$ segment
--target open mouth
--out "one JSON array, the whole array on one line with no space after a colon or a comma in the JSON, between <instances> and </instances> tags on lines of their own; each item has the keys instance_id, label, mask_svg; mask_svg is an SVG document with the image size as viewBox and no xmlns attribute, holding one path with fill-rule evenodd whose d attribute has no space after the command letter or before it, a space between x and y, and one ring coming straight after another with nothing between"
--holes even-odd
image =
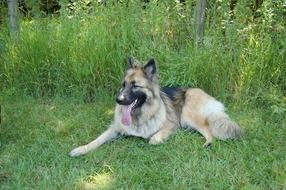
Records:
<instances>
[{"instance_id":1,"label":"open mouth","mask_svg":"<svg viewBox=\"0 0 286 190\"><path fill-rule=\"evenodd\" d=\"M131 104L127 105L122 105L122 115L121 120L122 124L124 124L126 126L130 126L132 121L132 113L133 115L136 109L137 108L141 107L145 101L146 97L141 97L143 98L138 98L134 100Z\"/></svg>"}]
</instances>

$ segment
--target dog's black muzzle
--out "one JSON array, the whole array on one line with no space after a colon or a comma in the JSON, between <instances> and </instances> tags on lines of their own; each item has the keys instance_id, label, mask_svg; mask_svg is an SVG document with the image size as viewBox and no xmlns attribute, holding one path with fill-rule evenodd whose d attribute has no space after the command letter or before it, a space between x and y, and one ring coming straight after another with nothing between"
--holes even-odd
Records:
<instances>
[{"instance_id":1,"label":"dog's black muzzle","mask_svg":"<svg viewBox=\"0 0 286 190\"><path fill-rule=\"evenodd\" d=\"M126 91L124 90L119 93L119 94L116 98L116 102L121 105L129 105L133 103L133 102L137 100L137 102L135 106L133 108L142 106L145 101L147 97L145 93L139 91L135 92L130 91L126 90Z\"/></svg>"},{"instance_id":2,"label":"dog's black muzzle","mask_svg":"<svg viewBox=\"0 0 286 190\"><path fill-rule=\"evenodd\" d=\"M116 102L121 105L130 105L134 100L135 102L136 97L135 97L133 92L129 89L123 89L123 91L122 89L116 98Z\"/></svg>"}]
</instances>

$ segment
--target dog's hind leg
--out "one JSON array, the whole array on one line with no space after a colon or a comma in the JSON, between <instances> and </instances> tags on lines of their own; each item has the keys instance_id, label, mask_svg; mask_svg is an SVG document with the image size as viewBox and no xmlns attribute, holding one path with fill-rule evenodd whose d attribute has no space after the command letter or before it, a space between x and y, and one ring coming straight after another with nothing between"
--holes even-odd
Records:
<instances>
[{"instance_id":1,"label":"dog's hind leg","mask_svg":"<svg viewBox=\"0 0 286 190\"><path fill-rule=\"evenodd\" d=\"M212 144L213 140L213 137L210 130L209 130L208 126L204 125L200 125L186 118L181 122L181 126L184 128L186 128L194 130L198 132L202 135L203 135L206 140L203 146L204 147L208 147Z\"/></svg>"},{"instance_id":2,"label":"dog's hind leg","mask_svg":"<svg viewBox=\"0 0 286 190\"><path fill-rule=\"evenodd\" d=\"M113 139L117 137L119 134L113 127L109 127L108 129L97 138L93 141L85 145L81 146L78 147L72 150L69 154L72 157L76 157L87 153L92 150L94 150L104 143Z\"/></svg>"},{"instance_id":3,"label":"dog's hind leg","mask_svg":"<svg viewBox=\"0 0 286 190\"><path fill-rule=\"evenodd\" d=\"M205 137L206 141L203 146L204 148L205 146L205 148L210 146L212 144L213 138L213 137L208 127L207 126L203 126L195 128L195 129Z\"/></svg>"},{"instance_id":4,"label":"dog's hind leg","mask_svg":"<svg viewBox=\"0 0 286 190\"><path fill-rule=\"evenodd\" d=\"M203 146L207 147L211 144L213 140L213 136L209 128L209 123L205 112L209 112L210 111L212 107L209 109L205 106L209 101L213 100L213 98L200 89L188 89L185 95L185 103L182 108L181 116L180 121L182 127L184 128L188 128L193 129L197 131L203 135L205 137L206 141ZM217 105L220 109L221 104Z\"/></svg>"},{"instance_id":5,"label":"dog's hind leg","mask_svg":"<svg viewBox=\"0 0 286 190\"><path fill-rule=\"evenodd\" d=\"M173 123L168 121L164 123L164 127L162 128L150 138L149 143L149 144L153 144L153 145L162 143L164 140L168 139L168 137L176 131L176 125Z\"/></svg>"},{"instance_id":6,"label":"dog's hind leg","mask_svg":"<svg viewBox=\"0 0 286 190\"><path fill-rule=\"evenodd\" d=\"M183 113L181 117L181 126L184 128L192 129L197 131L201 134L203 135L206 140L206 141L203 146L203 147L207 147L211 144L213 140L213 136L209 128L208 127L208 123L207 123L205 118L204 117L200 117L199 114L190 114L190 112L187 112L185 111L190 108L187 108L186 107L184 111L183 109Z\"/></svg>"}]
</instances>

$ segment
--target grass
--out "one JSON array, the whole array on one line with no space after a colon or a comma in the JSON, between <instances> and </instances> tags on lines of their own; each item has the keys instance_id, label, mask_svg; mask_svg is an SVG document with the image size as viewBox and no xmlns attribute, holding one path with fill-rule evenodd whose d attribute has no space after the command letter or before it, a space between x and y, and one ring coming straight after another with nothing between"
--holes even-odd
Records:
<instances>
[{"instance_id":1,"label":"grass","mask_svg":"<svg viewBox=\"0 0 286 190\"><path fill-rule=\"evenodd\" d=\"M284 143L286 135L285 117L275 122L271 122L269 114L259 108L235 108L229 104L229 111L233 118L241 124L245 131L244 137L239 140L225 142L217 140L210 149L201 148L204 140L199 134L180 130L165 143L157 146L152 146L144 139L132 137L122 138L104 145L97 150L79 158L68 158L68 151L77 146L89 142L105 130L113 115L114 98L108 94L103 93L98 95L95 103L84 103L75 98L36 99L29 97L16 98L4 95L2 96L2 122L0 130L0 189L286 189L286 156Z\"/></svg>"}]
</instances>

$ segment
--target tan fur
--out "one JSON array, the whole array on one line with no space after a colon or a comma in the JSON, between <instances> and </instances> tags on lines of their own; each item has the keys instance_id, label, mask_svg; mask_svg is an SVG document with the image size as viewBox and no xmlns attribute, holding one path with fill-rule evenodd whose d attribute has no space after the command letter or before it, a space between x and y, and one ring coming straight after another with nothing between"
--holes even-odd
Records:
<instances>
[{"instance_id":1,"label":"tan fur","mask_svg":"<svg viewBox=\"0 0 286 190\"><path fill-rule=\"evenodd\" d=\"M225 139L239 137L242 132L240 127L233 121L229 117L225 112L223 104L204 92L203 90L194 88L196 89L187 89L185 96L185 103L182 109L181 118L181 126L194 129L201 133L206 139L204 146L207 146L212 143L213 137L216 137L222 140L227 140Z\"/></svg>"},{"instance_id":2,"label":"tan fur","mask_svg":"<svg viewBox=\"0 0 286 190\"><path fill-rule=\"evenodd\" d=\"M132 67L125 72L124 81L131 83L135 83L141 87L139 91L145 93L147 98L145 102L140 109L140 112L132 116L132 122L131 126L126 126L121 123L121 120L123 112L123 107L118 104L116 105L114 119L107 130L101 135L93 141L87 144L74 149L70 152L70 156L79 156L97 148L104 143L121 135L129 135L141 137L148 139L150 144L158 144L164 142L170 135L174 133L179 126L195 129L205 137L206 141L203 146L209 146L212 142L214 137L224 140L228 138L234 138L241 135L241 130L239 126L229 118L229 116L225 113L223 104L204 92L203 90L197 88L191 89L181 89L176 93L174 101L171 101L165 93L160 90L157 74L152 79L148 78L142 65L135 63Z\"/></svg>"}]
</instances>

